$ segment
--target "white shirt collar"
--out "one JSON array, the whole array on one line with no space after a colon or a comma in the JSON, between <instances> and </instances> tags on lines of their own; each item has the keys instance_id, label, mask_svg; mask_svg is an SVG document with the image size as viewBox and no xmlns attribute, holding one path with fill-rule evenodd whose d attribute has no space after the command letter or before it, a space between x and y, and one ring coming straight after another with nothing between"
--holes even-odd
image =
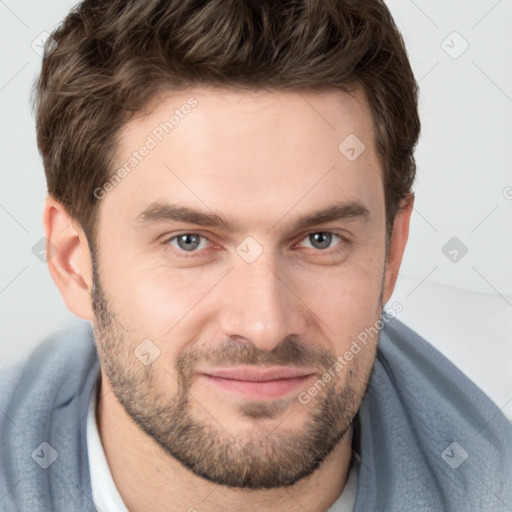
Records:
<instances>
[{"instance_id":1,"label":"white shirt collar","mask_svg":"<svg viewBox=\"0 0 512 512\"><path fill-rule=\"evenodd\" d=\"M100 512L129 512L118 491L113 480L106 458L98 431L96 420L96 393L99 380L100 376L93 388L90 399L86 431L89 463L93 502Z\"/></svg>"}]
</instances>

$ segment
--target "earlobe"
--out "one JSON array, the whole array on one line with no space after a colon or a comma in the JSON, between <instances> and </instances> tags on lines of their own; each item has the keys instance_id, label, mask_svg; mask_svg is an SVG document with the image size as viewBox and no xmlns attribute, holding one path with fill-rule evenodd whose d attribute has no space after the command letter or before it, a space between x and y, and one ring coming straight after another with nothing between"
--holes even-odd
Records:
<instances>
[{"instance_id":1,"label":"earlobe","mask_svg":"<svg viewBox=\"0 0 512 512\"><path fill-rule=\"evenodd\" d=\"M76 220L72 219L63 205L50 196L48 196L45 203L43 215L43 223L47 244L47 261L50 274L59 290L68 309L79 318L92 321L94 317L90 294L92 286L92 266L88 241L84 232Z\"/></svg>"},{"instance_id":2,"label":"earlobe","mask_svg":"<svg viewBox=\"0 0 512 512\"><path fill-rule=\"evenodd\" d=\"M401 208L397 213L394 220L393 230L391 238L388 256L385 269L385 280L382 303L382 307L388 301L392 294L395 286L408 238L410 219L412 213L415 197L412 193L404 199L401 204Z\"/></svg>"}]
</instances>

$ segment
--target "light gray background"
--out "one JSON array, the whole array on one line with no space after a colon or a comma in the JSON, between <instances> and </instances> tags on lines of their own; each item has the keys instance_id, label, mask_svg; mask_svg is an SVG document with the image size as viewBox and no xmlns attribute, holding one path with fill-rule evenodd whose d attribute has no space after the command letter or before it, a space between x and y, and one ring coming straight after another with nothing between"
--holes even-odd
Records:
<instances>
[{"instance_id":1,"label":"light gray background","mask_svg":"<svg viewBox=\"0 0 512 512\"><path fill-rule=\"evenodd\" d=\"M415 279L442 283L502 298L512 308L512 141L512 35L512 0L391 0L388 4L405 39L413 69L421 88L420 111L422 122L422 136L416 153L418 168L415 209L412 218L410 237L400 274ZM1 73L0 77L1 155L0 221L2 246L0 272L0 361L2 365L28 351L46 335L73 318L66 308L44 265L31 251L43 235L41 217L45 193L45 180L41 161L36 147L34 121L30 111L29 100L32 83L40 69L41 59L31 46L41 38L41 32L51 32L76 2L67 0L50 1L0 0ZM467 245L468 253L455 264L441 250L453 236Z\"/></svg>"}]
</instances>

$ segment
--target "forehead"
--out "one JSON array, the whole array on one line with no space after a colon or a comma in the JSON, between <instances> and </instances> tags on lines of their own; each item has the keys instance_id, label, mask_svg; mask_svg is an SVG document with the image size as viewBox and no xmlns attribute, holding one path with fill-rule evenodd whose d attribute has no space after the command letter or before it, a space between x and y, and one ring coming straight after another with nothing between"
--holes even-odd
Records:
<instances>
[{"instance_id":1,"label":"forehead","mask_svg":"<svg viewBox=\"0 0 512 512\"><path fill-rule=\"evenodd\" d=\"M171 202L213 211L219 210L239 219L242 223L257 216L271 222L298 203L305 212L320 203L343 199L358 199L369 204L378 204L383 194L380 164L375 151L373 122L366 98L359 90L351 94L336 90L316 92L276 91L241 91L217 88L200 88L183 91L161 93L127 123L120 133L113 172L124 169L121 179L111 180L113 185L100 206L112 215L120 216L119 209L134 216L154 202Z\"/></svg>"}]
</instances>

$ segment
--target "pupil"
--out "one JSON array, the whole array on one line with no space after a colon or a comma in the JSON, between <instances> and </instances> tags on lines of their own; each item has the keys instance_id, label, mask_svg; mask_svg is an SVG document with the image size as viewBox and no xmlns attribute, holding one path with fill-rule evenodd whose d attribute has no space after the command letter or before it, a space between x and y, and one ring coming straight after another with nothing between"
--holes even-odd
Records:
<instances>
[{"instance_id":1,"label":"pupil","mask_svg":"<svg viewBox=\"0 0 512 512\"><path fill-rule=\"evenodd\" d=\"M312 243L312 245L318 248L325 248L329 246L332 238L332 236L330 233L318 232L320 233L315 233L312 235L310 235L310 240Z\"/></svg>"},{"instance_id":2,"label":"pupil","mask_svg":"<svg viewBox=\"0 0 512 512\"><path fill-rule=\"evenodd\" d=\"M183 249L187 251L195 249L199 244L199 237L198 235L190 234L184 234L178 237L178 245ZM187 245L187 244L191 244L192 245Z\"/></svg>"}]
</instances>

